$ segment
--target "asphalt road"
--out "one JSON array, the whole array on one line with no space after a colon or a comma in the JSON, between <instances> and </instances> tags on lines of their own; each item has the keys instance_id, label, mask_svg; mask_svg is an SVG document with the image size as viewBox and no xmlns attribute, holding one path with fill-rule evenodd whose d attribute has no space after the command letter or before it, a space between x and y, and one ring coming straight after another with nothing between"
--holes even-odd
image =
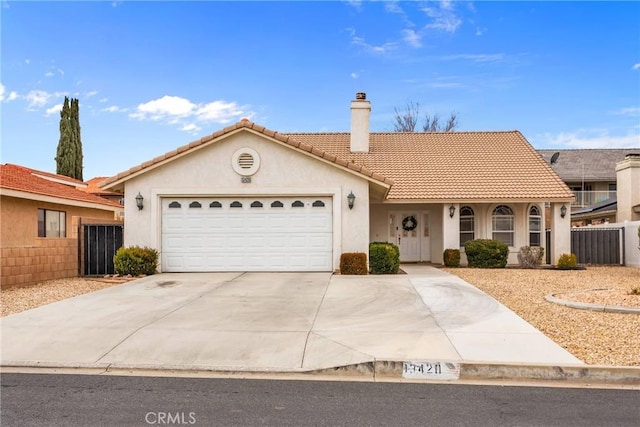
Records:
<instances>
[{"instance_id":1,"label":"asphalt road","mask_svg":"<svg viewBox=\"0 0 640 427\"><path fill-rule=\"evenodd\" d=\"M68 375L3 374L1 378L1 426L142 426L157 425L236 426L527 426L640 426L640 392L636 390L482 386L478 385L264 380Z\"/></svg>"}]
</instances>

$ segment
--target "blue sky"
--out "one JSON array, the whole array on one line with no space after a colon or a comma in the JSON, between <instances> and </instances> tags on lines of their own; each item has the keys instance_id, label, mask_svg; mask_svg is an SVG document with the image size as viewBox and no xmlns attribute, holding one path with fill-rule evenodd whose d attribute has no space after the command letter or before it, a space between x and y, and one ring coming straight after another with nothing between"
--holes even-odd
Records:
<instances>
[{"instance_id":1,"label":"blue sky","mask_svg":"<svg viewBox=\"0 0 640 427\"><path fill-rule=\"evenodd\" d=\"M412 101L420 104L421 113L435 113L445 118L454 110L459 116L459 130L520 130L535 148L640 148L640 2L464 2L327 1L323 2L149 2L145 1L85 2L1 1L1 160L55 173L54 158L59 137L59 110L65 95L79 98L84 158L84 178L113 175L244 118L281 132L349 131L349 104L359 90L372 102L371 131L392 131L394 110Z\"/></svg>"}]
</instances>

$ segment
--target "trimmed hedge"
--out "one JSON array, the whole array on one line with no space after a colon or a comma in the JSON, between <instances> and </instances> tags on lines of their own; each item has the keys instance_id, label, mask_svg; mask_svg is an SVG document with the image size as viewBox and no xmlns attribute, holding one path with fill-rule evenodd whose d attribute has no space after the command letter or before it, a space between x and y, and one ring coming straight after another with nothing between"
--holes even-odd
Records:
<instances>
[{"instance_id":1,"label":"trimmed hedge","mask_svg":"<svg viewBox=\"0 0 640 427\"><path fill-rule=\"evenodd\" d=\"M397 245L386 242L374 242L369 244L369 254L370 270L371 274L398 274L400 262L399 257L399 249Z\"/></svg>"},{"instance_id":2,"label":"trimmed hedge","mask_svg":"<svg viewBox=\"0 0 640 427\"><path fill-rule=\"evenodd\" d=\"M154 249L147 247L132 246L127 248L121 247L116 253L113 260L116 273L123 275L130 275L134 276L143 275L151 275L156 273L156 271L158 260L158 252Z\"/></svg>"},{"instance_id":3,"label":"trimmed hedge","mask_svg":"<svg viewBox=\"0 0 640 427\"><path fill-rule=\"evenodd\" d=\"M445 249L443 256L443 262L446 267L460 267L460 249Z\"/></svg>"},{"instance_id":4,"label":"trimmed hedge","mask_svg":"<svg viewBox=\"0 0 640 427\"><path fill-rule=\"evenodd\" d=\"M340 273L343 275L367 275L367 264L366 253L345 253L341 254L340 263Z\"/></svg>"},{"instance_id":5,"label":"trimmed hedge","mask_svg":"<svg viewBox=\"0 0 640 427\"><path fill-rule=\"evenodd\" d=\"M509 250L507 245L496 240L486 239L476 239L465 242L464 246L466 255L468 260L468 266L476 268L503 268L506 266L508 258Z\"/></svg>"}]
</instances>

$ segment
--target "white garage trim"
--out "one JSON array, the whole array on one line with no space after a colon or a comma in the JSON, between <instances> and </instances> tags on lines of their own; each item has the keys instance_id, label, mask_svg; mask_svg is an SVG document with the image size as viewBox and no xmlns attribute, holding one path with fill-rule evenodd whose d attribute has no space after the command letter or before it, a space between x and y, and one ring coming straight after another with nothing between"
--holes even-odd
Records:
<instances>
[{"instance_id":1,"label":"white garage trim","mask_svg":"<svg viewBox=\"0 0 640 427\"><path fill-rule=\"evenodd\" d=\"M262 196L240 197L196 196L186 197L161 197L161 271L170 272L222 271L331 271L333 267L333 197L321 196Z\"/></svg>"}]
</instances>

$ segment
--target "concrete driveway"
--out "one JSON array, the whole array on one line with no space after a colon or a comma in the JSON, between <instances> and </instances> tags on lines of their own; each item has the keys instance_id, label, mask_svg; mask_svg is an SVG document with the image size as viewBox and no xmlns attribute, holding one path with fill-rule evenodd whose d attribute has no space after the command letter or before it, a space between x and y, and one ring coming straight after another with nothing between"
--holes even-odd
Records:
<instances>
[{"instance_id":1,"label":"concrete driveway","mask_svg":"<svg viewBox=\"0 0 640 427\"><path fill-rule=\"evenodd\" d=\"M432 267L417 265L403 265L406 275L382 276L343 276L326 273L216 273L160 274L2 318L2 366L104 367L170 369L207 369L249 371L306 371L376 360L405 361L453 361L569 365L582 363L529 324L490 297L458 278Z\"/></svg>"}]
</instances>

